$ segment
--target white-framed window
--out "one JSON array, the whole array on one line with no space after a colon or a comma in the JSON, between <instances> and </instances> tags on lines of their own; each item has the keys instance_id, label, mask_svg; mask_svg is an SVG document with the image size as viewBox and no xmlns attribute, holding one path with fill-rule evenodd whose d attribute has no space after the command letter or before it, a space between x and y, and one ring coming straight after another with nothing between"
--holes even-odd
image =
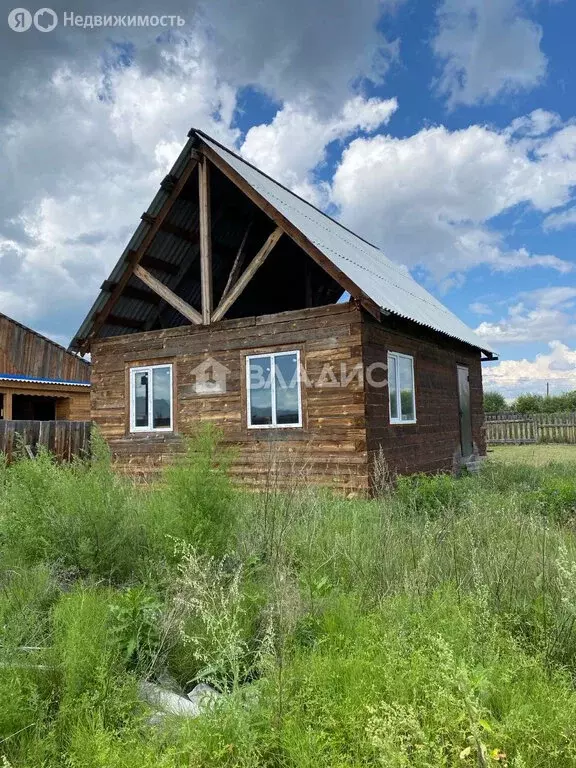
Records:
<instances>
[{"instance_id":1,"label":"white-framed window","mask_svg":"<svg viewBox=\"0 0 576 768\"><path fill-rule=\"evenodd\" d=\"M161 365L130 368L130 432L170 431L173 429L173 408L172 367L171 363Z\"/></svg>"},{"instance_id":2,"label":"white-framed window","mask_svg":"<svg viewBox=\"0 0 576 768\"><path fill-rule=\"evenodd\" d=\"M411 424L416 423L414 364L412 356L394 352L388 352L388 379L390 424Z\"/></svg>"},{"instance_id":3,"label":"white-framed window","mask_svg":"<svg viewBox=\"0 0 576 768\"><path fill-rule=\"evenodd\" d=\"M300 351L280 352L246 356L247 420L248 428L296 428L302 426L302 413L300 371Z\"/></svg>"}]
</instances>

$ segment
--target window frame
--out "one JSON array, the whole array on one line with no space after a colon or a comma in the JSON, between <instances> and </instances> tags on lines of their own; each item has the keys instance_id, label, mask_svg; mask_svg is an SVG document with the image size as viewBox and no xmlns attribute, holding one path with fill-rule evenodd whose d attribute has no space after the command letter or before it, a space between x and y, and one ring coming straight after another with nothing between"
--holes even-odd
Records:
<instances>
[{"instance_id":1,"label":"window frame","mask_svg":"<svg viewBox=\"0 0 576 768\"><path fill-rule=\"evenodd\" d=\"M170 432L174 432L174 402L173 379L173 363L164 363L154 365L129 367L130 412L129 424L131 433ZM170 373L170 383L169 387L170 395L170 426L166 427L153 427L153 370L162 368L168 368ZM145 426L136 426L136 398L135 375L143 373L147 373L149 377L148 398L148 407L149 423Z\"/></svg>"},{"instance_id":2,"label":"window frame","mask_svg":"<svg viewBox=\"0 0 576 768\"><path fill-rule=\"evenodd\" d=\"M284 429L288 428L297 429L303 427L302 382L300 363L301 361L300 350L283 350L283 351L259 353L255 354L246 354L245 358L246 380L246 417L248 429ZM296 355L296 360L298 407L298 423L288 424L277 424L276 401L276 377L275 358L287 355ZM250 370L251 361L263 358L271 358L271 386L272 424L251 424L251 390L250 385L251 381Z\"/></svg>"},{"instance_id":3,"label":"window frame","mask_svg":"<svg viewBox=\"0 0 576 768\"><path fill-rule=\"evenodd\" d=\"M387 357L388 365L388 382L389 384L390 358L396 359L396 378L395 382L396 392L396 401L397 417L392 416L390 389L388 385L389 422L394 425L412 425L417 423L416 402L415 392L416 388L414 365L414 356L403 353L388 351ZM409 420L402 419L401 396L399 365L399 360L403 358L410 361L412 376L412 405L414 418Z\"/></svg>"}]
</instances>

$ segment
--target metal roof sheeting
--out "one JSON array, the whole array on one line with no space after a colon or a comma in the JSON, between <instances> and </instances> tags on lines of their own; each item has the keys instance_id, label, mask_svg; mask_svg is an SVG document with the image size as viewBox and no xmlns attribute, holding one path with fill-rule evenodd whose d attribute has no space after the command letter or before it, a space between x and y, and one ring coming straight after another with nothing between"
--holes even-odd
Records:
<instances>
[{"instance_id":1,"label":"metal roof sheeting","mask_svg":"<svg viewBox=\"0 0 576 768\"><path fill-rule=\"evenodd\" d=\"M198 131L202 139L251 186L295 226L339 269L368 297L382 309L433 329L490 353L496 354L477 334L413 279L407 269L389 260L381 250L367 242L298 196L204 134Z\"/></svg>"},{"instance_id":2,"label":"metal roof sheeting","mask_svg":"<svg viewBox=\"0 0 576 768\"><path fill-rule=\"evenodd\" d=\"M8 374L4 374L0 373L0 381L18 381L30 383L54 385L60 385L77 386L90 387L90 382L82 381L76 381L53 379L30 377L22 375Z\"/></svg>"}]
</instances>

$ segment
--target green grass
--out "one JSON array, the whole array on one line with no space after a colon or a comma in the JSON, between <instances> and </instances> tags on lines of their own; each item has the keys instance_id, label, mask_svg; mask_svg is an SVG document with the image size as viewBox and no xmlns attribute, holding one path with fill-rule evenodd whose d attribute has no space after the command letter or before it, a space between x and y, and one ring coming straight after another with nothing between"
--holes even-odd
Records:
<instances>
[{"instance_id":1,"label":"green grass","mask_svg":"<svg viewBox=\"0 0 576 768\"><path fill-rule=\"evenodd\" d=\"M56 466L47 455L0 469L0 764L21 768L139 768L143 765L177 768L232 766L290 768L506 766L518 768L576 768L576 482L572 452L563 446L507 447L494 450L479 476L405 478L374 500L350 500L304 487L285 493L245 494L231 488L226 472L229 457L217 447L214 434L204 433L191 445L190 453L152 489L135 487L113 475L104 447L97 443L94 463ZM138 682L146 678L186 690L202 679L225 693L215 710L197 719L165 718L159 726L149 724L150 709L138 699Z\"/></svg>"},{"instance_id":2,"label":"green grass","mask_svg":"<svg viewBox=\"0 0 576 768\"><path fill-rule=\"evenodd\" d=\"M488 455L490 459L498 462L527 464L535 466L543 466L552 463L576 464L576 445L544 444L528 444L526 445L498 445L490 446Z\"/></svg>"}]
</instances>

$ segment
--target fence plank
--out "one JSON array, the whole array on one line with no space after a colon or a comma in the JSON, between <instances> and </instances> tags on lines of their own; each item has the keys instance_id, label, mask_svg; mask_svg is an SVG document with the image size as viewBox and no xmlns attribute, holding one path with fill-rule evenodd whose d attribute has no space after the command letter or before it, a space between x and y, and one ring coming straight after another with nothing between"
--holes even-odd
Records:
<instances>
[{"instance_id":1,"label":"fence plank","mask_svg":"<svg viewBox=\"0 0 576 768\"><path fill-rule=\"evenodd\" d=\"M516 444L546 442L555 443L576 444L576 412L562 413L529 413L501 412L499 413L485 415L486 439L489 444Z\"/></svg>"},{"instance_id":2,"label":"fence plank","mask_svg":"<svg viewBox=\"0 0 576 768\"><path fill-rule=\"evenodd\" d=\"M89 456L90 446L91 422L73 421L36 421L0 420L0 454L4 454L9 462L25 451L35 456L40 445L50 450L60 461L69 461L76 456Z\"/></svg>"}]
</instances>

